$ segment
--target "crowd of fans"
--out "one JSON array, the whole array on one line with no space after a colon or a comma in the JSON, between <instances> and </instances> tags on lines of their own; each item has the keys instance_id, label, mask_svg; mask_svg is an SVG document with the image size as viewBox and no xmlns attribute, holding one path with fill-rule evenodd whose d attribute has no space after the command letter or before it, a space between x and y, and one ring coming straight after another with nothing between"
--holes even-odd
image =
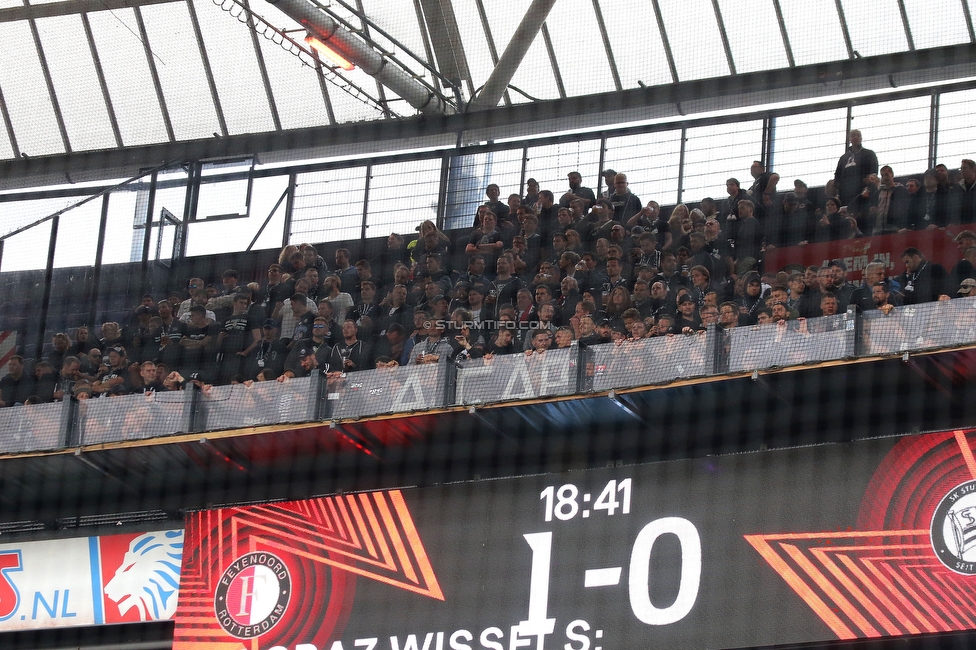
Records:
<instances>
[{"instance_id":1,"label":"crowd of fans","mask_svg":"<svg viewBox=\"0 0 976 650\"><path fill-rule=\"evenodd\" d=\"M731 177L723 200L703 199L695 210L679 203L666 219L656 201L643 202L629 190L626 174L604 170L608 190L597 196L575 171L568 173L569 189L558 197L529 178L525 197L514 193L501 202L499 186L487 186L487 201L478 208L470 235L453 241L429 220L419 225L416 239L391 234L381 255L351 263L347 248L338 248L331 267L312 245L286 246L260 282L243 283L236 270L225 270L218 285L190 277L183 290L164 296L144 295L127 323L104 322L96 336L86 327L53 337L53 351L27 371L23 358L14 356L0 385L1 406L184 389L188 385L283 381L321 371L333 375L379 367L455 362L507 354L543 354L549 349L660 336L697 335L713 324L721 330L842 313L849 308L889 311L895 306L976 294L976 234L966 229L954 236L963 258L951 271L926 259L918 249L908 248L901 256L904 272L888 278L883 263L868 264L860 287L851 283L843 260L787 272L762 269L764 251L814 242L918 230L932 230L976 222L976 163L966 159L955 172L942 165L899 184L890 166L879 169L876 154L861 146L861 133L851 132L851 146L839 160L834 178L816 191L797 179L787 193L780 190L779 176L756 161L749 188Z\"/></svg>"}]
</instances>

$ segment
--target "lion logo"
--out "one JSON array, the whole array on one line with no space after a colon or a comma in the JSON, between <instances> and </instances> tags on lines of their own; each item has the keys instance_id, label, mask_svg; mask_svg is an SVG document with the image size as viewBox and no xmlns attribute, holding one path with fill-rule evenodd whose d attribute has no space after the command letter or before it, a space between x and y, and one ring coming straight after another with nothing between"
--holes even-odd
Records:
<instances>
[{"instance_id":1,"label":"lion logo","mask_svg":"<svg viewBox=\"0 0 976 650\"><path fill-rule=\"evenodd\" d=\"M163 620L170 619L176 610L183 545L183 531L148 532L133 539L120 567L116 571L114 576L105 587L105 594L118 605L120 613L124 616L129 609L136 607L141 621Z\"/></svg>"}]
</instances>

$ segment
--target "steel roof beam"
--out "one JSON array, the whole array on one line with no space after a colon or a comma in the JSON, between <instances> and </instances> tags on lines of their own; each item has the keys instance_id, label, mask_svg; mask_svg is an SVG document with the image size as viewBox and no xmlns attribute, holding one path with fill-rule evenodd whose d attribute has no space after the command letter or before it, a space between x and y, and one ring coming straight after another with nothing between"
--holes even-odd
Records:
<instances>
[{"instance_id":1,"label":"steel roof beam","mask_svg":"<svg viewBox=\"0 0 976 650\"><path fill-rule=\"evenodd\" d=\"M401 68L389 64L385 57L368 44L341 26L330 16L305 0L268 0L268 2L296 21L322 42L334 47L335 51L408 102L412 107L423 113L434 114L449 112L450 108L442 99Z\"/></svg>"},{"instance_id":2,"label":"steel roof beam","mask_svg":"<svg viewBox=\"0 0 976 650\"><path fill-rule=\"evenodd\" d=\"M556 0L533 0L507 47L479 93L468 105L468 110L482 110L496 107L498 103L532 43L541 29Z\"/></svg>"},{"instance_id":3,"label":"steel roof beam","mask_svg":"<svg viewBox=\"0 0 976 650\"><path fill-rule=\"evenodd\" d=\"M116 10L158 4L165 4L180 1L178 0L68 0L68 1L45 4L18 6L0 9L0 23L60 16Z\"/></svg>"}]
</instances>

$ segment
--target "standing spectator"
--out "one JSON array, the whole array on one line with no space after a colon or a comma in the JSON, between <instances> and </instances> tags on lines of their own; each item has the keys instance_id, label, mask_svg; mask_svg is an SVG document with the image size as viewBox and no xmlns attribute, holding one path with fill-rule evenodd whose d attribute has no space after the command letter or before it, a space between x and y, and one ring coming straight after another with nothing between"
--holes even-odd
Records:
<instances>
[{"instance_id":1,"label":"standing spectator","mask_svg":"<svg viewBox=\"0 0 976 650\"><path fill-rule=\"evenodd\" d=\"M0 379L0 407L23 404L27 398L34 394L34 382L33 378L25 374L23 358L19 355L14 355L8 360L7 365L8 374Z\"/></svg>"},{"instance_id":2,"label":"standing spectator","mask_svg":"<svg viewBox=\"0 0 976 650\"><path fill-rule=\"evenodd\" d=\"M626 223L642 210L642 204L639 198L630 191L628 180L626 174L619 173L614 175L612 187L613 191L608 198L613 210L613 220L621 224Z\"/></svg>"},{"instance_id":3,"label":"standing spectator","mask_svg":"<svg viewBox=\"0 0 976 650\"><path fill-rule=\"evenodd\" d=\"M338 248L335 253L335 262L336 268L335 273L341 280L341 287L351 288L354 287L358 279L358 273L356 268L350 265L349 258L349 251L344 248ZM348 308L352 306L352 301L350 297Z\"/></svg>"},{"instance_id":4,"label":"standing spectator","mask_svg":"<svg viewBox=\"0 0 976 650\"><path fill-rule=\"evenodd\" d=\"M849 205L852 200L864 190L866 180L869 175L878 173L878 164L877 157L873 151L862 147L862 136L860 131L855 129L850 131L849 139L851 147L839 159L834 176L835 189L842 205Z\"/></svg>"},{"instance_id":5,"label":"standing spectator","mask_svg":"<svg viewBox=\"0 0 976 650\"><path fill-rule=\"evenodd\" d=\"M906 305L917 304L937 300L940 295L944 293L944 286L947 276L945 269L939 264L931 263L917 248L909 247L903 252L901 257L906 269L899 279Z\"/></svg>"},{"instance_id":6,"label":"standing spectator","mask_svg":"<svg viewBox=\"0 0 976 650\"><path fill-rule=\"evenodd\" d=\"M249 356L261 339L262 333L261 328L257 326L260 321L248 314L249 299L248 295L242 293L235 296L233 304L233 313L220 326L217 336L217 360L219 367L219 383L228 383L235 377L241 374L245 357Z\"/></svg>"},{"instance_id":7,"label":"standing spectator","mask_svg":"<svg viewBox=\"0 0 976 650\"><path fill-rule=\"evenodd\" d=\"M935 169L929 169L924 173L922 188L910 196L908 210L907 227L916 230L934 229L938 227L945 227L949 222L949 191L940 186L938 175Z\"/></svg>"},{"instance_id":8,"label":"standing spectator","mask_svg":"<svg viewBox=\"0 0 976 650\"><path fill-rule=\"evenodd\" d=\"M180 341L180 347L184 350L180 370L183 375L188 377L195 373L199 373L199 378L207 383L212 383L216 376L213 360L213 349L217 334L217 325L207 322L205 308L201 305L193 305L190 312L191 316L183 337Z\"/></svg>"},{"instance_id":9,"label":"standing spectator","mask_svg":"<svg viewBox=\"0 0 976 650\"><path fill-rule=\"evenodd\" d=\"M890 234L906 228L908 224L909 195L907 190L902 184L895 181L892 168L887 165L880 169L881 176L873 222L874 222L873 235Z\"/></svg>"},{"instance_id":10,"label":"standing spectator","mask_svg":"<svg viewBox=\"0 0 976 650\"><path fill-rule=\"evenodd\" d=\"M84 357L94 345L89 340L90 331L88 327L83 326L76 329L75 334L75 342L71 345L67 351L68 356Z\"/></svg>"},{"instance_id":11,"label":"standing spectator","mask_svg":"<svg viewBox=\"0 0 976 650\"><path fill-rule=\"evenodd\" d=\"M52 341L54 348L52 352L48 354L46 360L51 364L53 368L62 368L65 359L68 355L68 351L70 344L68 337L65 333L59 332L54 335Z\"/></svg>"},{"instance_id":12,"label":"standing spectator","mask_svg":"<svg viewBox=\"0 0 976 650\"><path fill-rule=\"evenodd\" d=\"M744 198L737 201L738 217L738 229L735 239L736 263L736 275L743 275L755 268L760 256L763 238L762 227L754 216L754 204L750 199Z\"/></svg>"},{"instance_id":13,"label":"standing spectator","mask_svg":"<svg viewBox=\"0 0 976 650\"><path fill-rule=\"evenodd\" d=\"M976 162L970 159L963 159L960 166L961 178L959 182L952 186L949 194L950 204L950 223L963 223L967 224L976 222Z\"/></svg>"},{"instance_id":14,"label":"standing spectator","mask_svg":"<svg viewBox=\"0 0 976 650\"><path fill-rule=\"evenodd\" d=\"M294 324L287 336L281 337L289 343L308 337L310 334L311 327L316 315L312 308L309 305L310 302L304 293L296 293L290 297L290 305ZM283 330L283 334L287 333Z\"/></svg>"},{"instance_id":15,"label":"standing spectator","mask_svg":"<svg viewBox=\"0 0 976 650\"><path fill-rule=\"evenodd\" d=\"M341 331L342 335L340 341L336 343L329 358L329 368L334 371L347 372L369 369L370 352L368 346L358 339L358 332L356 322L348 318L342 324Z\"/></svg>"},{"instance_id":16,"label":"standing spectator","mask_svg":"<svg viewBox=\"0 0 976 650\"><path fill-rule=\"evenodd\" d=\"M754 181L748 192L754 202L763 206L764 196L775 197L777 185L780 179L779 175L766 169L762 161L756 160L751 165L750 173Z\"/></svg>"},{"instance_id":17,"label":"standing spectator","mask_svg":"<svg viewBox=\"0 0 976 650\"><path fill-rule=\"evenodd\" d=\"M570 207L574 197L578 197L583 200L582 211L584 213L596 202L596 197L591 189L582 185L582 175L577 171L570 171L567 176L569 183L569 190L560 198L559 205L562 207Z\"/></svg>"},{"instance_id":18,"label":"standing spectator","mask_svg":"<svg viewBox=\"0 0 976 650\"><path fill-rule=\"evenodd\" d=\"M325 278L322 283L323 291L323 297L330 300L334 308L337 321L341 322L345 320L347 313L354 307L354 302L350 294L341 289L347 286L345 276L330 275ZM356 269L352 266L354 274ZM353 286L351 280L349 286Z\"/></svg>"}]
</instances>

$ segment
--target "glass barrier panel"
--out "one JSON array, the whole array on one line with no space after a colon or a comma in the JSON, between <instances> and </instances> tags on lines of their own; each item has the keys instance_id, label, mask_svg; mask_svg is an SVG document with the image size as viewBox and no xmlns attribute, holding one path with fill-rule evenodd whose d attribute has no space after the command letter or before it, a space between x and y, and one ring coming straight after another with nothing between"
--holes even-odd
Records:
<instances>
[{"instance_id":1,"label":"glass barrier panel","mask_svg":"<svg viewBox=\"0 0 976 650\"><path fill-rule=\"evenodd\" d=\"M315 415L315 388L312 377L290 379L284 382L256 382L249 386L242 384L215 386L202 395L205 409L205 429L212 431L284 423L293 423L313 420Z\"/></svg>"},{"instance_id":2,"label":"glass barrier panel","mask_svg":"<svg viewBox=\"0 0 976 650\"><path fill-rule=\"evenodd\" d=\"M63 402L37 404L0 409L0 453L19 453L40 450L56 449L62 447Z\"/></svg>"},{"instance_id":3,"label":"glass barrier panel","mask_svg":"<svg viewBox=\"0 0 976 650\"><path fill-rule=\"evenodd\" d=\"M475 404L546 397L576 393L577 375L576 366L578 351L575 347L556 349L529 355L522 353L469 360L460 365L457 379L456 404Z\"/></svg>"},{"instance_id":4,"label":"glass barrier panel","mask_svg":"<svg viewBox=\"0 0 976 650\"><path fill-rule=\"evenodd\" d=\"M442 407L446 405L445 394L446 364L439 363L370 370L346 373L344 377L330 378L328 387L331 410L329 417L333 419L357 418L390 413L405 413Z\"/></svg>"},{"instance_id":5,"label":"glass barrier panel","mask_svg":"<svg viewBox=\"0 0 976 650\"><path fill-rule=\"evenodd\" d=\"M866 356L882 355L958 345L976 341L976 297L955 299L896 308L886 315L877 309L863 313L863 325L862 354Z\"/></svg>"},{"instance_id":6,"label":"glass barrier panel","mask_svg":"<svg viewBox=\"0 0 976 650\"><path fill-rule=\"evenodd\" d=\"M589 356L586 365L587 384L597 391L670 382L677 379L711 374L713 356L710 350L708 333L685 335L674 335L590 346L587 350Z\"/></svg>"},{"instance_id":7,"label":"glass barrier panel","mask_svg":"<svg viewBox=\"0 0 976 650\"><path fill-rule=\"evenodd\" d=\"M776 367L782 367L829 360L841 359L853 356L854 322L846 313L830 316L801 320L782 321L764 325L737 327L725 334L729 372L739 372Z\"/></svg>"},{"instance_id":8,"label":"glass barrier panel","mask_svg":"<svg viewBox=\"0 0 976 650\"><path fill-rule=\"evenodd\" d=\"M187 391L125 395L84 400L78 403L79 413L78 418L81 444L86 445L118 441L154 438L187 431L189 427L189 402L192 395Z\"/></svg>"}]
</instances>

